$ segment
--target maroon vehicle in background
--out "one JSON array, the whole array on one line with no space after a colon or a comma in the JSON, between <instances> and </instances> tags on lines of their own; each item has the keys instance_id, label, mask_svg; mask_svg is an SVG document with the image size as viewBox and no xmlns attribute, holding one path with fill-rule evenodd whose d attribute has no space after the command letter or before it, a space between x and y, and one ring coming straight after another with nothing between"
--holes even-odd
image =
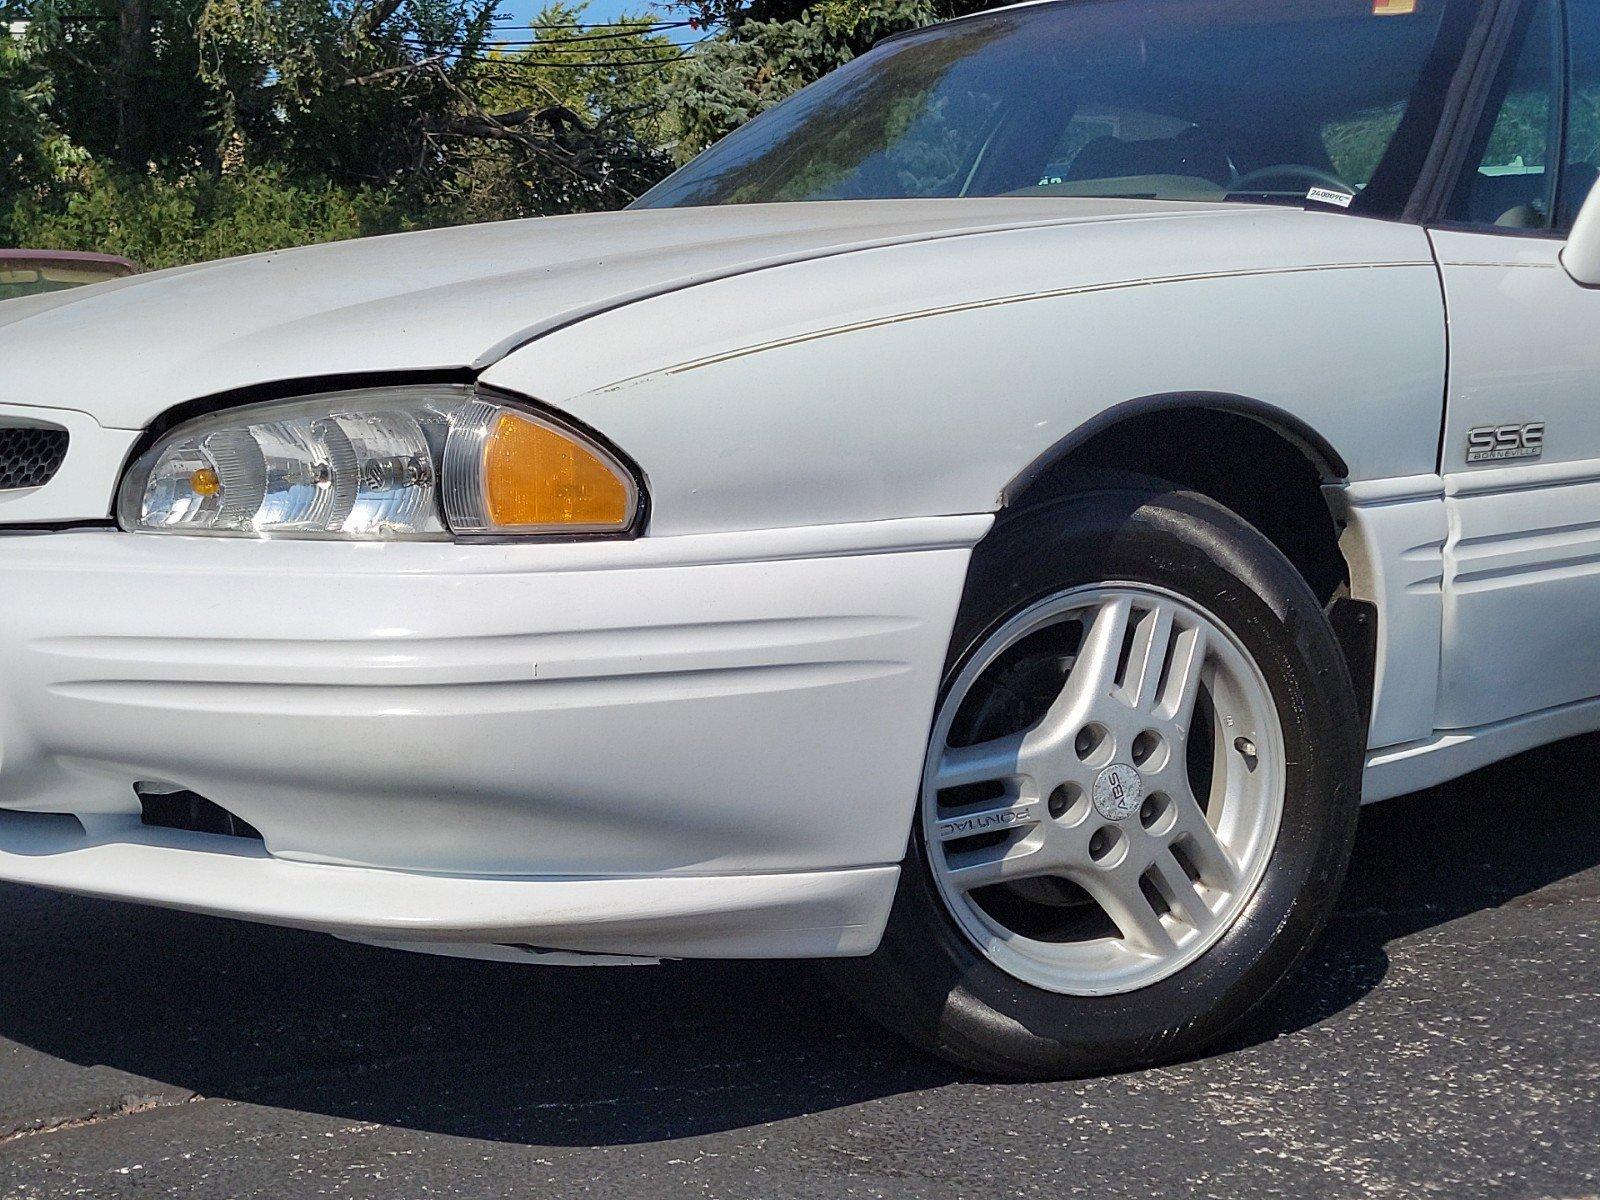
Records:
<instances>
[{"instance_id":1,"label":"maroon vehicle in background","mask_svg":"<svg viewBox=\"0 0 1600 1200\"><path fill-rule=\"evenodd\" d=\"M139 267L127 259L111 255L85 252L19 249L0 249L0 301L106 281L138 273Z\"/></svg>"}]
</instances>

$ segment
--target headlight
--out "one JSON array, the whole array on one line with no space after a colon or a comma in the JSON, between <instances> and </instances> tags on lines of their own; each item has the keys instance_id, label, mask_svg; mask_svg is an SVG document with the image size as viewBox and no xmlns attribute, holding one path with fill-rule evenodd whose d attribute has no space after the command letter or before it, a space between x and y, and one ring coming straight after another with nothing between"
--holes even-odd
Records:
<instances>
[{"instance_id":1,"label":"headlight","mask_svg":"<svg viewBox=\"0 0 1600 1200\"><path fill-rule=\"evenodd\" d=\"M461 385L431 385L342 392L226 410L183 424L165 435L132 466L121 487L117 511L123 528L133 531L243 536L369 539L443 539L455 536L518 536L627 533L635 529L642 501L633 472L598 442L552 418Z\"/></svg>"}]
</instances>

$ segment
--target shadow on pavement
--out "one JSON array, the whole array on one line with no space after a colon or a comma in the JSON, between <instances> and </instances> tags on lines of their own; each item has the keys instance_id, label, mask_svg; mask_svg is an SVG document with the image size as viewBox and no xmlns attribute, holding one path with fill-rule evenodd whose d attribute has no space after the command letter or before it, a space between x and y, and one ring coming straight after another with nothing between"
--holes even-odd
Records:
<instances>
[{"instance_id":1,"label":"shadow on pavement","mask_svg":"<svg viewBox=\"0 0 1600 1200\"><path fill-rule=\"evenodd\" d=\"M1242 1046L1314 1025L1354 1003L1380 983L1388 971L1387 944L1475 912L1507 905L1547 903L1556 898L1551 886L1600 865L1600 803L1594 781L1594 766L1600 755L1600 735L1589 735L1531 751L1440 787L1364 808L1350 871L1337 913L1295 980L1231 1042ZM1600 882L1574 879L1569 886L1600 892Z\"/></svg>"},{"instance_id":2,"label":"shadow on pavement","mask_svg":"<svg viewBox=\"0 0 1600 1200\"><path fill-rule=\"evenodd\" d=\"M0 887L0 1038L82 1067L102 1064L173 1089L362 1121L493 1140L550 1145L601 1145L649 1142L748 1126L950 1082L960 1076L867 1026L830 995L803 964L699 964L570 970L435 959L349 945L314 935ZM1446 787L1366 810L1349 885L1334 923L1299 978L1234 1040L1235 1049L1316 1023L1354 1004L1385 977L1389 942L1482 909L1515 902L1600 863L1600 810L1590 776L1600 738L1583 738L1531 753Z\"/></svg>"}]
</instances>

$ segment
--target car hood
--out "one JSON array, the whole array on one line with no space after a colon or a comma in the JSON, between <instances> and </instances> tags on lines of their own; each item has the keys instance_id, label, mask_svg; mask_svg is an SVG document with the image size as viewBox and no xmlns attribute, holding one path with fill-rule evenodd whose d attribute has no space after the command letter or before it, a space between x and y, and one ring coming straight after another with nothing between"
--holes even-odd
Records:
<instances>
[{"instance_id":1,"label":"car hood","mask_svg":"<svg viewBox=\"0 0 1600 1200\"><path fill-rule=\"evenodd\" d=\"M177 403L268 383L376 373L482 369L523 344L595 313L711 280L792 262L902 243L1037 225L1139 218L1208 206L1115 200L886 201L633 211L463 227L337 243L181 268L0 305L0 403L82 410L107 427L140 428Z\"/></svg>"}]
</instances>

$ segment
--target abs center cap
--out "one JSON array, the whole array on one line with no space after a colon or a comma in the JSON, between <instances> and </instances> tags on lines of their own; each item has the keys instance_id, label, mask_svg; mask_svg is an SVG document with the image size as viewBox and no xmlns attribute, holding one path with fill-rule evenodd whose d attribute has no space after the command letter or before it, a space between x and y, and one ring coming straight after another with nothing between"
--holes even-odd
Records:
<instances>
[{"instance_id":1,"label":"abs center cap","mask_svg":"<svg viewBox=\"0 0 1600 1200\"><path fill-rule=\"evenodd\" d=\"M1143 782L1137 770L1130 765L1122 763L1113 763L1100 772L1093 785L1092 798L1095 807L1102 817L1112 821L1122 821L1139 808L1143 795Z\"/></svg>"}]
</instances>

